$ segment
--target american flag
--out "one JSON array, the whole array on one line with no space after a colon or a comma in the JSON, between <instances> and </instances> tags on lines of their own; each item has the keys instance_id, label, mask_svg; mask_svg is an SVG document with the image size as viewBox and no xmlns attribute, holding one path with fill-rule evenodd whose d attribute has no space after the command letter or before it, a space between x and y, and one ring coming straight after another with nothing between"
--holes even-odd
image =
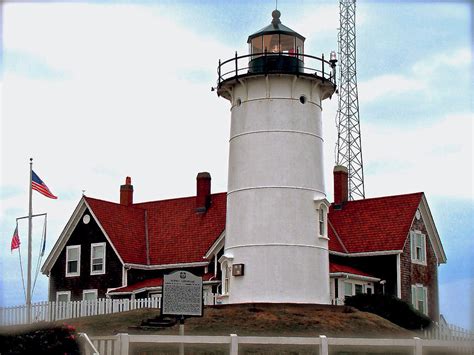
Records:
<instances>
[{"instance_id":1,"label":"american flag","mask_svg":"<svg viewBox=\"0 0 474 355\"><path fill-rule=\"evenodd\" d=\"M19 248L20 246L20 240L18 232L18 226L17 224L12 238L11 245L11 252L15 249Z\"/></svg>"},{"instance_id":2,"label":"american flag","mask_svg":"<svg viewBox=\"0 0 474 355\"><path fill-rule=\"evenodd\" d=\"M37 191L45 196L49 198L56 199L57 199L57 196L53 195L47 186L38 176L33 170L32 172L32 189Z\"/></svg>"}]
</instances>

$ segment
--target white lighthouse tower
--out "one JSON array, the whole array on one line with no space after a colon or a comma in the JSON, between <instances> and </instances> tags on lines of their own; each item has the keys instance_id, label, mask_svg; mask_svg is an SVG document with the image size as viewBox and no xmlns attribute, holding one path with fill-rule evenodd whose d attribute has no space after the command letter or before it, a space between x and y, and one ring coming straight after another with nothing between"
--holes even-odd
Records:
<instances>
[{"instance_id":1,"label":"white lighthouse tower","mask_svg":"<svg viewBox=\"0 0 474 355\"><path fill-rule=\"evenodd\" d=\"M231 121L226 230L224 255L220 258L223 274L222 298L224 303L267 302L318 303L330 303L327 225L328 204L325 193L323 168L322 101L335 92L335 53L331 53L331 61L304 54L304 37L282 24L279 10L272 12L273 19L270 25L248 37L249 54L219 62L217 94L231 102Z\"/></svg>"}]
</instances>

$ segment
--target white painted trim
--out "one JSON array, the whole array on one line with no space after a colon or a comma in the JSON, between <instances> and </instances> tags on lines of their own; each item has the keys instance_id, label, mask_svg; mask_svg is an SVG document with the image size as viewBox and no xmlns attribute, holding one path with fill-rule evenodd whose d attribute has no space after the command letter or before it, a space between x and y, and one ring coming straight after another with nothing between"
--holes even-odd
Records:
<instances>
[{"instance_id":1,"label":"white painted trim","mask_svg":"<svg viewBox=\"0 0 474 355\"><path fill-rule=\"evenodd\" d=\"M152 265L145 265L141 264L125 263L124 266L125 268L129 267L128 268L144 270L159 270L168 269L192 267L201 267L209 265L209 261L204 261L204 262L182 263L178 264L174 264Z\"/></svg>"},{"instance_id":2,"label":"white painted trim","mask_svg":"<svg viewBox=\"0 0 474 355\"><path fill-rule=\"evenodd\" d=\"M305 135L311 136L320 140L324 143L324 140L322 136L309 132L304 131L292 130L257 130L253 131L250 131L237 134L231 137L230 136L229 142L230 142L236 138L247 135L265 133L287 133Z\"/></svg>"},{"instance_id":3,"label":"white painted trim","mask_svg":"<svg viewBox=\"0 0 474 355\"><path fill-rule=\"evenodd\" d=\"M71 245L66 247L66 252L65 273L65 277L75 277L80 276L81 266L81 245ZM68 267L69 257L68 259L69 254L68 251L74 249L78 249L77 271L78 272L68 272ZM75 260L70 260L73 261Z\"/></svg>"},{"instance_id":4,"label":"white painted trim","mask_svg":"<svg viewBox=\"0 0 474 355\"><path fill-rule=\"evenodd\" d=\"M82 300L85 300L85 295L90 293L95 294L95 300L99 299L98 298L98 290L96 289L85 289L87 290L83 290L82 296Z\"/></svg>"},{"instance_id":5,"label":"white painted trim","mask_svg":"<svg viewBox=\"0 0 474 355\"><path fill-rule=\"evenodd\" d=\"M106 273L106 244L105 242L102 242L98 243L91 243L90 250L90 275L102 275ZM97 246L103 246L103 266L102 270L98 271L93 271L93 248Z\"/></svg>"},{"instance_id":6,"label":"white painted trim","mask_svg":"<svg viewBox=\"0 0 474 355\"><path fill-rule=\"evenodd\" d=\"M121 287L127 286L128 282L128 269L124 267L122 267L122 285Z\"/></svg>"},{"instance_id":7,"label":"white painted trim","mask_svg":"<svg viewBox=\"0 0 474 355\"><path fill-rule=\"evenodd\" d=\"M58 300L58 296L61 295L67 295L68 297L67 303L68 302L70 302L71 298L71 291L57 291L56 294L56 302L60 302Z\"/></svg>"},{"instance_id":8,"label":"white painted trim","mask_svg":"<svg viewBox=\"0 0 474 355\"><path fill-rule=\"evenodd\" d=\"M226 251L234 249L250 247L256 247L277 246L292 247L313 248L318 249L327 250L327 248L319 246L314 245L302 244L282 243L268 243L262 244L264 243L260 244L247 244L237 245L230 247L227 248Z\"/></svg>"},{"instance_id":9,"label":"white painted trim","mask_svg":"<svg viewBox=\"0 0 474 355\"><path fill-rule=\"evenodd\" d=\"M330 277L335 278L340 277L344 278L348 278L362 281L377 282L381 281L380 280L380 278L373 277L360 275L350 273L340 272L337 272L333 273L329 273Z\"/></svg>"},{"instance_id":10,"label":"white painted trim","mask_svg":"<svg viewBox=\"0 0 474 355\"><path fill-rule=\"evenodd\" d=\"M371 252L351 253L344 253L333 251L329 251L330 254L333 255L348 257L352 257L371 256L394 255L400 254L404 251L400 250L391 250L387 251L381 251Z\"/></svg>"},{"instance_id":11,"label":"white painted trim","mask_svg":"<svg viewBox=\"0 0 474 355\"><path fill-rule=\"evenodd\" d=\"M295 186L272 186L268 185L270 186L261 186L249 187L241 188L233 190L227 192L227 195L237 192L249 190L266 189L290 189L301 190L310 191L318 193L325 195L325 192L323 191L311 188Z\"/></svg>"},{"instance_id":12,"label":"white painted trim","mask_svg":"<svg viewBox=\"0 0 474 355\"><path fill-rule=\"evenodd\" d=\"M446 255L444 250L429 207L424 193L423 192L421 201L419 207L425 226L427 230L430 241L435 253L437 260L438 265L442 263L446 263L447 260Z\"/></svg>"},{"instance_id":13,"label":"white painted trim","mask_svg":"<svg viewBox=\"0 0 474 355\"><path fill-rule=\"evenodd\" d=\"M397 254L396 260L397 278L397 297L401 299L401 254Z\"/></svg>"},{"instance_id":14,"label":"white painted trim","mask_svg":"<svg viewBox=\"0 0 474 355\"><path fill-rule=\"evenodd\" d=\"M223 247L224 247L225 237L225 228L213 244L209 249L203 258L204 259L209 259L213 254L217 254L218 251Z\"/></svg>"}]
</instances>

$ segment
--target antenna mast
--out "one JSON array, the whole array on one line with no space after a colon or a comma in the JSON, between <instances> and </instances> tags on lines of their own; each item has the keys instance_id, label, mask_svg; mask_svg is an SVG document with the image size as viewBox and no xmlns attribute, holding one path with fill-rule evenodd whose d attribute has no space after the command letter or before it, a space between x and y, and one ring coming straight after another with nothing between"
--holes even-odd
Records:
<instances>
[{"instance_id":1,"label":"antenna mast","mask_svg":"<svg viewBox=\"0 0 474 355\"><path fill-rule=\"evenodd\" d=\"M336 120L338 134L336 158L336 164L345 166L348 170L349 180L348 192L350 201L356 198L365 198L364 180L362 154L357 83L356 72L356 26L355 22L356 0L340 0L340 24L338 40L339 60L339 93L338 108Z\"/></svg>"}]
</instances>

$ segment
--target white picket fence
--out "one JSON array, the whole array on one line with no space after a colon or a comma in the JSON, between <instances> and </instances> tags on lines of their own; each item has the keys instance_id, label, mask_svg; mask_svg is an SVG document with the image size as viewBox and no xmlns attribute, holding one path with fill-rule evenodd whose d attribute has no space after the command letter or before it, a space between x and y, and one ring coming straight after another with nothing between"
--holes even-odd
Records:
<instances>
[{"instance_id":1,"label":"white picket fence","mask_svg":"<svg viewBox=\"0 0 474 355\"><path fill-rule=\"evenodd\" d=\"M466 341L428 340L416 337L405 339L380 339L358 338L328 338L323 335L316 337L272 337L238 336L234 334L227 336L201 336L157 335L131 335L123 333L114 336L90 337L83 335L83 354L89 355L93 354L122 355L128 355L142 346L153 346L154 351L158 351L163 346L167 346L169 351L170 345L175 347L176 354L179 346L204 345L209 352L215 346L224 346L231 355L237 355L244 352L246 346L255 345L264 347L272 346L273 353L278 346L303 347L309 350L314 350L321 355L326 355L339 351L347 352L358 351L382 354L389 352L408 352L415 355L422 355L433 351L444 354L474 354L474 343Z\"/></svg>"},{"instance_id":2,"label":"white picket fence","mask_svg":"<svg viewBox=\"0 0 474 355\"><path fill-rule=\"evenodd\" d=\"M435 323L432 327L428 329L423 331L423 336L428 339L432 339L452 341L469 341L474 342L474 332L451 324Z\"/></svg>"},{"instance_id":3,"label":"white picket fence","mask_svg":"<svg viewBox=\"0 0 474 355\"><path fill-rule=\"evenodd\" d=\"M32 304L31 309L31 318L33 322L62 320L87 316L100 315L115 313L144 308L160 308L161 298L153 298L137 299L133 300L125 299L105 299L64 302L41 302ZM26 305L0 308L0 326L27 324L27 319L28 309Z\"/></svg>"}]
</instances>

